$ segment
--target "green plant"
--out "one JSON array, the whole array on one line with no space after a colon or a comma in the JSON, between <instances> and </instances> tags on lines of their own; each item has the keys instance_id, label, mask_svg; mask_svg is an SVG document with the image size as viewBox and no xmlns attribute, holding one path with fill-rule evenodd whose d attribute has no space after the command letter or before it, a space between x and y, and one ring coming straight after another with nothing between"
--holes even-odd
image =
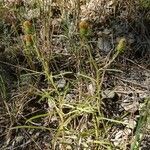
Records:
<instances>
[{"instance_id":1,"label":"green plant","mask_svg":"<svg viewBox=\"0 0 150 150\"><path fill-rule=\"evenodd\" d=\"M15 25L7 32L1 29L4 34L1 37L3 43L6 43L6 51L4 62L0 60L0 65L3 64L11 67L16 78L11 84L10 102L4 102L7 109L2 116L9 117L9 122L4 133L8 133L5 139L15 138L9 141L7 146L13 144L18 140L17 136L29 134L28 138L30 137L35 145L31 145L34 149L36 144L40 150L39 140L43 142L47 149L59 149L63 150L70 149L74 149L111 150L123 147L128 144L131 144L132 150L138 149L141 141L141 131L147 122L148 113L146 112L148 104L146 101L146 109L142 108L135 135L129 135L123 145L115 146L111 139L120 128L125 128L129 123L124 123L124 116L130 115L129 112L116 110L120 104L122 99L122 94L128 94L128 91L123 90L130 89L136 90L131 84L128 86L130 82L116 77L116 75L123 75L127 73L121 68L122 62L120 63L117 58L125 52L127 47L127 39L122 37L114 48L107 54L103 54L97 47L98 32L102 32L105 27L109 29L111 24L107 23L114 19L118 19L117 15L121 13L122 9L118 12L117 9L126 7L128 2L129 10L132 10L132 1L118 2L111 5L117 11L115 15L108 19L105 23L95 24L93 32L94 37L89 38L90 32L90 25L87 20L82 20L81 7L81 1L62 1L58 2L46 1L38 1L26 2L22 9L11 7L11 11L13 11L17 14L16 17L20 19L23 34L23 38L17 31ZM110 97L103 99L103 93L105 89L116 90L121 96L118 96L121 100L111 99ZM0 93L3 99L7 96L5 83L5 79L0 74ZM40 10L40 14L35 18L31 14L30 19L25 14L36 8ZM7 62L12 56L7 51L11 50L15 60L9 63ZM106 115L111 111L120 111L117 115L110 113L113 115ZM60 17L55 13L56 9L60 9ZM24 144L22 141L17 143L18 148L20 143L29 146L30 144ZM45 139L49 136L50 138L46 144ZM105 17L106 13L98 14ZM60 21L57 27L57 20ZM9 41L13 45L8 45ZM130 117L135 117L132 113ZM17 52L13 49L18 48ZM8 132L9 128L13 131ZM51 144L50 148L46 145ZM11 32L15 33L13 37ZM42 136L44 131L44 139ZM132 137L133 141L129 141ZM70 9L73 5L73 10ZM112 39L112 45L114 44Z\"/></svg>"},{"instance_id":2,"label":"green plant","mask_svg":"<svg viewBox=\"0 0 150 150\"><path fill-rule=\"evenodd\" d=\"M148 9L150 9L150 1L148 0L140 0L140 4L143 8Z\"/></svg>"},{"instance_id":3,"label":"green plant","mask_svg":"<svg viewBox=\"0 0 150 150\"><path fill-rule=\"evenodd\" d=\"M149 124L150 116L149 118L150 113L150 109L149 111L150 105L150 99L149 97L145 99L145 101L144 105L141 110L140 112L140 116L138 121L135 133L135 136L131 145L131 150L139 150L139 149L141 145L142 139L144 136L145 133L146 135L146 130L150 130L148 128Z\"/></svg>"}]
</instances>

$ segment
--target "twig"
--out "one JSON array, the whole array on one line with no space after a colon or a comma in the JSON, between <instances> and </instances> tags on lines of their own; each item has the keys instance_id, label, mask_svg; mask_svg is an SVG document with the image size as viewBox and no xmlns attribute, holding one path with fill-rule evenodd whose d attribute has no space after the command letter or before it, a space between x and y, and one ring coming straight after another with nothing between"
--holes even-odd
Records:
<instances>
[{"instance_id":1,"label":"twig","mask_svg":"<svg viewBox=\"0 0 150 150\"><path fill-rule=\"evenodd\" d=\"M140 87L145 89L148 90L148 87L145 86L134 82L132 81L126 80L116 76L113 77L117 79L118 79L124 82L126 82L132 84L133 84Z\"/></svg>"}]
</instances>

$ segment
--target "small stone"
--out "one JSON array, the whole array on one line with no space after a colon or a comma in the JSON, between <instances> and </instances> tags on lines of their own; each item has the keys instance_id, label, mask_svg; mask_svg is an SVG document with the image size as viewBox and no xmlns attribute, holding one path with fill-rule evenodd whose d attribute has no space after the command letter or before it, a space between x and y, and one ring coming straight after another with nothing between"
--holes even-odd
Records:
<instances>
[{"instance_id":1,"label":"small stone","mask_svg":"<svg viewBox=\"0 0 150 150\"><path fill-rule=\"evenodd\" d=\"M61 79L57 81L57 87L60 88L64 88L66 84L66 80L65 79Z\"/></svg>"}]
</instances>

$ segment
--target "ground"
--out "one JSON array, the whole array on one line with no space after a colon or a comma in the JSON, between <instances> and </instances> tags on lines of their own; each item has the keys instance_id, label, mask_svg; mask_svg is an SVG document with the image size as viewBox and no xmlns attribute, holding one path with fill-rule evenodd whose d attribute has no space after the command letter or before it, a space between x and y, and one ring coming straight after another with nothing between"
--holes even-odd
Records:
<instances>
[{"instance_id":1,"label":"ground","mask_svg":"<svg viewBox=\"0 0 150 150\"><path fill-rule=\"evenodd\" d=\"M150 149L149 139L150 125L150 119L149 115L150 101L150 31L149 27L150 23L150 6L149 1L144 0L138 1L127 0L121 1L102 0L78 1L38 1L10 0L8 1L0 2L0 149L5 150L24 150L28 149L43 150L102 150L146 150Z\"/></svg>"}]
</instances>

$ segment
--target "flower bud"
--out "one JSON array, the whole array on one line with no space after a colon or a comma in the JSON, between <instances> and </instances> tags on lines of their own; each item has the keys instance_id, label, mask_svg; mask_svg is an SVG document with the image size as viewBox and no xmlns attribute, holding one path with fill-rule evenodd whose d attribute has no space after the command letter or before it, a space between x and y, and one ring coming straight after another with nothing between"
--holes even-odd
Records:
<instances>
[{"instance_id":1,"label":"flower bud","mask_svg":"<svg viewBox=\"0 0 150 150\"><path fill-rule=\"evenodd\" d=\"M122 53L125 51L126 45L127 42L125 38L121 38L119 41L117 46L116 49L117 52Z\"/></svg>"},{"instance_id":2,"label":"flower bud","mask_svg":"<svg viewBox=\"0 0 150 150\"><path fill-rule=\"evenodd\" d=\"M83 39L83 37L87 37L88 35L89 30L89 26L88 22L84 20L85 21L81 21L79 24L79 29L80 35Z\"/></svg>"}]
</instances>

